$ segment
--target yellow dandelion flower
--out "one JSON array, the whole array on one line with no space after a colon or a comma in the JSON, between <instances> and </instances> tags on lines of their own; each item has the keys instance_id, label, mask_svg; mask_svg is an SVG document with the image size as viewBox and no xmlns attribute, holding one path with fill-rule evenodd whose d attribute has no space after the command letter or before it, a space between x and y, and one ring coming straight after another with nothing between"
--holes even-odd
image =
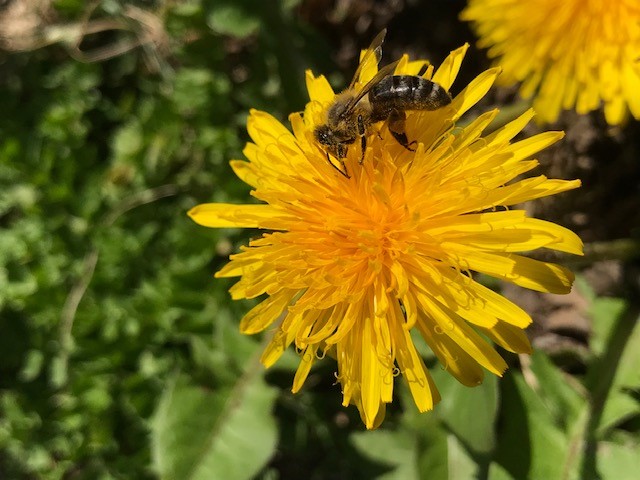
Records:
<instances>
[{"instance_id":1,"label":"yellow dandelion flower","mask_svg":"<svg viewBox=\"0 0 640 480\"><path fill-rule=\"evenodd\" d=\"M558 2L554 0L470 0L460 18L473 22L480 39L477 45L488 49L488 53L504 71L500 82L506 85L522 82L520 93L525 99L535 95L533 106L542 122L556 121L561 110L574 109L581 114L597 109L603 105L607 123L614 125L624 122L630 112L636 119L640 119L640 20L640 2L636 0L567 0Z\"/></svg>"},{"instance_id":2,"label":"yellow dandelion flower","mask_svg":"<svg viewBox=\"0 0 640 480\"><path fill-rule=\"evenodd\" d=\"M418 143L415 152L401 147L383 124L369 135L363 163L359 148L349 148L345 163L349 178L332 167L313 136L315 127L325 121L326 109L336 96L325 77L306 72L310 101L303 112L290 115L292 132L267 113L251 110L247 129L253 141L243 150L248 161L231 161L234 172L254 189L251 194L264 204L201 204L188 212L192 219L203 226L254 228L269 230L232 258L215 276L241 278L230 290L233 299L266 297L241 320L241 331L249 335L270 329L273 336L261 359L266 367L272 366L292 343L302 355L293 383L293 392L300 390L314 362L328 354L336 359L344 406L355 403L367 428L376 428L384 418L385 404L391 402L395 377L401 375L406 380L419 411L431 410L440 396L413 342L411 331L416 328L444 367L464 385L475 386L483 380L483 369L500 376L508 366L487 340L513 352L530 352L530 346L523 330L532 320L522 309L473 279L472 272L480 272L541 292L568 293L574 276L563 267L521 256L519 252L544 248L581 255L581 241L574 233L550 222L529 218L524 210L504 207L579 187L579 181L552 180L543 176L516 179L538 165L530 157L562 137L562 132L546 132L524 140L511 142L534 115L531 111L489 135L482 134L498 112L488 111L463 128L453 126L456 120L486 94L499 72L495 68L479 75L443 109L407 113L407 136ZM449 91L466 51L466 46L451 53L435 73L430 66L425 75ZM405 54L394 72L415 76L427 62L409 62ZM362 68L358 89L376 74L378 68Z\"/></svg>"}]
</instances>

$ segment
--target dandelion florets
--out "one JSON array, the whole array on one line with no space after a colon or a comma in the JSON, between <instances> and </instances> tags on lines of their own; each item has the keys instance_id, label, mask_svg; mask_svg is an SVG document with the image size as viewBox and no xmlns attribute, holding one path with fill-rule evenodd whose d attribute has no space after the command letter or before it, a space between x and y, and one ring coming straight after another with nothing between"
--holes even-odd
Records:
<instances>
[{"instance_id":1,"label":"dandelion florets","mask_svg":"<svg viewBox=\"0 0 640 480\"><path fill-rule=\"evenodd\" d=\"M552 0L470 0L461 17L472 23L479 36L478 45L488 49L488 55L505 70L499 81L505 85L521 83L520 92L524 98L534 98L533 105L541 122L554 122L562 110L574 109L581 114L603 107L607 123L614 125L622 123L630 114L640 120L640 3L635 0L567 0L560 2Z\"/></svg>"},{"instance_id":2,"label":"dandelion florets","mask_svg":"<svg viewBox=\"0 0 640 480\"><path fill-rule=\"evenodd\" d=\"M303 112L290 115L291 132L269 114L252 110L247 125L252 140L243 151L248 161L231 161L235 173L253 188L252 195L264 203L257 205L203 204L188 212L197 223L211 227L241 227L265 229L265 234L231 257L231 261L217 273L216 277L240 277L230 291L233 299L262 297L262 301L241 320L241 330L249 335L267 330L272 338L261 359L268 368L293 344L300 354L300 364L293 381L293 392L300 390L314 362L327 355L335 359L344 405L356 405L367 428L377 428L384 416L386 404L392 401L395 376L406 380L419 411L431 410L440 397L410 333L416 329L446 369L466 386L480 384L485 370L500 376L508 366L487 339L514 353L531 351L524 329L531 321L528 313L475 280L475 271L542 292L568 293L574 277L565 267L524 257L519 253L542 248L581 254L581 242L575 234L557 225L528 217L525 211L506 207L578 187L579 181L550 180L543 176L517 179L538 164L530 157L563 137L561 132L546 132L524 140L511 142L533 116L532 110L489 135L482 135L498 111L484 113L463 128L454 123L488 91L499 72L496 68L479 75L443 109L407 113L407 136L416 142L415 152L403 147L390 135L383 122L368 135L365 155L351 147L343 160L350 177L338 172L314 137L314 129L324 121L326 110L336 96L324 77L306 73L310 101ZM428 68L424 76L449 90L455 80L467 46L453 52L438 69ZM395 68L395 74L414 75L425 70L426 61L411 62L404 55ZM376 74L376 67L362 68L358 89Z\"/></svg>"}]
</instances>

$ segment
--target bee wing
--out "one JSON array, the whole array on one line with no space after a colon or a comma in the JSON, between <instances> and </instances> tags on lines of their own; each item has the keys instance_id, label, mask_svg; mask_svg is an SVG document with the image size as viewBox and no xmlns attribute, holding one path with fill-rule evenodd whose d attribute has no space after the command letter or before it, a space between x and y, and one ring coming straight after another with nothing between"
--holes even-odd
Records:
<instances>
[{"instance_id":1,"label":"bee wing","mask_svg":"<svg viewBox=\"0 0 640 480\"><path fill-rule=\"evenodd\" d=\"M383 29L373 40L367 50L367 52L361 60L348 88L350 89L354 88L355 84L359 78L364 65L368 64L369 60L373 55L375 57L376 65L378 64L382 56L382 44L384 40L386 33L386 29Z\"/></svg>"},{"instance_id":2,"label":"bee wing","mask_svg":"<svg viewBox=\"0 0 640 480\"><path fill-rule=\"evenodd\" d=\"M377 84L384 78L392 74L398 64L400 60L399 60L387 65L378 71L378 72L354 97L350 99L347 105L344 110L345 114L350 112L365 95Z\"/></svg>"}]
</instances>

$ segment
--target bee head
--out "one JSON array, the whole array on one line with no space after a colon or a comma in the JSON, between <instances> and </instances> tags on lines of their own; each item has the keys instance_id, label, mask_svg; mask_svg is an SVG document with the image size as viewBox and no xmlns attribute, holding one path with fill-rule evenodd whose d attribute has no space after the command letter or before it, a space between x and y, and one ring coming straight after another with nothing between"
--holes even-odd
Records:
<instances>
[{"instance_id":1,"label":"bee head","mask_svg":"<svg viewBox=\"0 0 640 480\"><path fill-rule=\"evenodd\" d=\"M321 125L317 127L314 131L314 135L317 140L321 145L328 146L335 145L337 142L333 133L329 126L325 124L326 125Z\"/></svg>"}]
</instances>

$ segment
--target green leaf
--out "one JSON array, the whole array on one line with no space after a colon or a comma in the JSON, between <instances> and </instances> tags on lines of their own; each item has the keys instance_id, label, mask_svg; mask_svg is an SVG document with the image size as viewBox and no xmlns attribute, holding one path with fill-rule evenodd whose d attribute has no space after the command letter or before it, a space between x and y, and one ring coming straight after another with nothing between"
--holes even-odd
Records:
<instances>
[{"instance_id":1,"label":"green leaf","mask_svg":"<svg viewBox=\"0 0 640 480\"><path fill-rule=\"evenodd\" d=\"M174 83L174 89L170 98L174 103L178 111L183 114L190 114L196 111L207 111L212 108L211 103L214 95L226 98L231 88L231 84L227 78L221 74L216 74L206 69L189 68L185 68L177 72ZM221 117L222 113L218 107L216 110L216 116Z\"/></svg>"},{"instance_id":2,"label":"green leaf","mask_svg":"<svg viewBox=\"0 0 640 480\"><path fill-rule=\"evenodd\" d=\"M640 456L638 453L640 450L640 443L636 442L622 445L611 442L601 442L598 446L598 469L602 479L629 480L636 480L640 471Z\"/></svg>"},{"instance_id":3,"label":"green leaf","mask_svg":"<svg viewBox=\"0 0 640 480\"><path fill-rule=\"evenodd\" d=\"M590 312L593 319L593 331L590 340L590 347L592 351L597 357L603 354L616 321L625 309L626 305L625 301L616 298L602 297L594 300Z\"/></svg>"},{"instance_id":4,"label":"green leaf","mask_svg":"<svg viewBox=\"0 0 640 480\"><path fill-rule=\"evenodd\" d=\"M631 417L640 414L640 406L637 400L632 396L632 392L640 390L640 356L640 324L635 320L635 325L618 363L612 385L608 394L598 429L599 436L604 435L607 430L612 428Z\"/></svg>"},{"instance_id":5,"label":"green leaf","mask_svg":"<svg viewBox=\"0 0 640 480\"><path fill-rule=\"evenodd\" d=\"M163 479L206 480L222 478L249 479L258 473L275 452L277 436L276 426L272 414L276 391L265 384L261 375L253 372L240 378L233 387L214 391L192 384L186 376L180 374L163 393L152 422L152 449L153 465Z\"/></svg>"},{"instance_id":6,"label":"green leaf","mask_svg":"<svg viewBox=\"0 0 640 480\"><path fill-rule=\"evenodd\" d=\"M578 390L578 381L563 372L552 363L548 356L536 350L531 357L531 368L536 384L535 392L539 401L546 408L546 413L552 421L553 425L557 426L567 438L567 454L564 460L564 473L577 474L583 456L581 447L584 443L590 412L590 404L583 386Z\"/></svg>"},{"instance_id":7,"label":"green leaf","mask_svg":"<svg viewBox=\"0 0 640 480\"><path fill-rule=\"evenodd\" d=\"M195 366L211 373L215 372L215 370L221 363L220 356L226 361L226 357L223 353L218 352L211 348L210 341L210 335L205 336L201 335L189 335L188 339L191 351L191 357Z\"/></svg>"},{"instance_id":8,"label":"green leaf","mask_svg":"<svg viewBox=\"0 0 640 480\"><path fill-rule=\"evenodd\" d=\"M450 435L447 437L448 455L448 460L449 480L465 480L474 478L478 478L479 469L478 465L471 455L469 454L464 445L460 442L458 437L454 435Z\"/></svg>"},{"instance_id":9,"label":"green leaf","mask_svg":"<svg viewBox=\"0 0 640 480\"><path fill-rule=\"evenodd\" d=\"M498 442L495 459L513 478L548 479L564 478L569 445L567 437L554 422L554 418L536 392L530 388L519 372L508 372L500 383L503 392L501 413L499 423L501 427L497 433Z\"/></svg>"},{"instance_id":10,"label":"green leaf","mask_svg":"<svg viewBox=\"0 0 640 480\"><path fill-rule=\"evenodd\" d=\"M246 37L256 32L260 26L260 20L255 16L238 5L232 4L217 4L209 13L207 20L209 27L215 32L219 34L240 37Z\"/></svg>"},{"instance_id":11,"label":"green leaf","mask_svg":"<svg viewBox=\"0 0 640 480\"><path fill-rule=\"evenodd\" d=\"M44 355L42 351L33 349L26 353L25 363L20 373L20 378L22 381L29 382L35 379L40 373L42 369L44 361Z\"/></svg>"},{"instance_id":12,"label":"green leaf","mask_svg":"<svg viewBox=\"0 0 640 480\"><path fill-rule=\"evenodd\" d=\"M264 345L259 343L256 336L242 334L239 329L239 325L242 314L234 313L225 308L220 308L217 312L214 333L214 351L218 353L222 352L226 360L234 363L241 370L252 369L257 369L262 372L265 368L259 363L258 358L260 352Z\"/></svg>"},{"instance_id":13,"label":"green leaf","mask_svg":"<svg viewBox=\"0 0 640 480\"><path fill-rule=\"evenodd\" d=\"M497 379L494 375L487 375L481 385L471 388L462 385L451 375L443 369L436 369L433 373L434 380L441 394L442 399L435 412L448 428L473 452L479 454L485 454L493 450L495 443L494 425L498 408Z\"/></svg>"},{"instance_id":14,"label":"green leaf","mask_svg":"<svg viewBox=\"0 0 640 480\"><path fill-rule=\"evenodd\" d=\"M418 427L416 430L418 437L418 458L419 472L422 478L428 478L431 480L449 480L449 459L448 438L450 435L445 430L433 411L421 415Z\"/></svg>"},{"instance_id":15,"label":"green leaf","mask_svg":"<svg viewBox=\"0 0 640 480\"><path fill-rule=\"evenodd\" d=\"M565 426L574 424L580 416L584 416L588 407L587 399L584 390L581 394L571 383L572 379L569 375L565 374L552 363L548 356L539 351L535 351L531 356L531 369L539 386L538 395L558 424ZM577 387L577 381L573 380Z\"/></svg>"},{"instance_id":16,"label":"green leaf","mask_svg":"<svg viewBox=\"0 0 640 480\"><path fill-rule=\"evenodd\" d=\"M120 130L119 129L113 139L113 144L112 146L115 158L119 160L129 159L140 151L143 145L142 130L140 124L136 121L134 121L124 125Z\"/></svg>"},{"instance_id":17,"label":"green leaf","mask_svg":"<svg viewBox=\"0 0 640 480\"><path fill-rule=\"evenodd\" d=\"M632 396L631 392L629 392L615 388L610 391L604 409L597 431L598 437L603 438L610 430L628 419L639 415L640 411L640 403Z\"/></svg>"},{"instance_id":18,"label":"green leaf","mask_svg":"<svg viewBox=\"0 0 640 480\"><path fill-rule=\"evenodd\" d=\"M456 434L451 433L449 427L442 421L439 412L441 404L436 406L434 411L419 414L416 410L405 412L402 420L404 427L414 432L417 443L416 447L419 478L427 478L431 480L450 480L455 479L464 480L472 478L477 478L481 468L481 464L461 441ZM407 388L403 388L401 392L405 402L413 402ZM464 396L471 390L466 388L459 393Z\"/></svg>"},{"instance_id":19,"label":"green leaf","mask_svg":"<svg viewBox=\"0 0 640 480\"><path fill-rule=\"evenodd\" d=\"M490 466L488 474L488 480L517 480L503 467L498 463L493 462Z\"/></svg>"},{"instance_id":20,"label":"green leaf","mask_svg":"<svg viewBox=\"0 0 640 480\"><path fill-rule=\"evenodd\" d=\"M378 462L383 461L393 468L388 472L375 477L379 480L411 480L420 478L417 469L416 444L414 435L408 430L391 431L387 429L354 433L351 437L351 440L358 451L364 456Z\"/></svg>"},{"instance_id":21,"label":"green leaf","mask_svg":"<svg viewBox=\"0 0 640 480\"><path fill-rule=\"evenodd\" d=\"M637 318L632 320L634 324L633 330L628 340L619 364L614 381L614 386L636 390L640 389L640 370L637 365L640 365L640 319Z\"/></svg>"}]
</instances>

